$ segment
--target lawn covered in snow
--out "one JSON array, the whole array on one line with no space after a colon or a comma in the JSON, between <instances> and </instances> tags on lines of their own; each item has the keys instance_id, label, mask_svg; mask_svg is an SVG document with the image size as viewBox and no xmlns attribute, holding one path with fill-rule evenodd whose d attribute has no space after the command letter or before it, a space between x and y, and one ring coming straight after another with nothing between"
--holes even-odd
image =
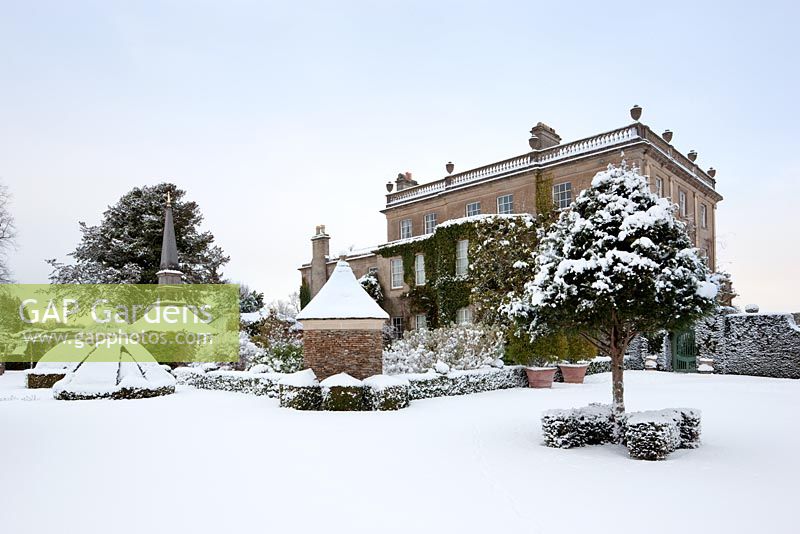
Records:
<instances>
[{"instance_id":1,"label":"lawn covered in snow","mask_svg":"<svg viewBox=\"0 0 800 534\"><path fill-rule=\"evenodd\" d=\"M413 401L409 408L398 412L334 413L298 412L279 408L276 400L242 394L179 388L175 395L131 401L54 401L48 391L21 390L23 374L11 371L0 377L0 486L3 496L2 532L9 533L275 532L353 533L364 532L616 532L797 532L796 506L800 468L800 381L746 377L686 375L652 372L625 372L628 410L689 406L703 411L702 446L696 450L677 450L664 462L631 461L622 446L605 445L572 450L547 449L541 445L540 414L544 409L610 401L610 374L589 376L585 385L556 384L553 390L514 389L466 396Z\"/></svg>"}]
</instances>

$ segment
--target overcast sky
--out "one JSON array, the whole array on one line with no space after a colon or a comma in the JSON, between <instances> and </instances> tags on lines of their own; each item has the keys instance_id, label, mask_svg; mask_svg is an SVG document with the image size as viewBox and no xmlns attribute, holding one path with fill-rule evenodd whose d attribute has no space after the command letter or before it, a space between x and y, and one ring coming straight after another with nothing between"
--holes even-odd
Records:
<instances>
[{"instance_id":1,"label":"overcast sky","mask_svg":"<svg viewBox=\"0 0 800 534\"><path fill-rule=\"evenodd\" d=\"M149 2L0 0L0 180L11 189L19 237L10 265L18 282L46 282L49 271L45 258L64 259L79 241L78 221L96 224L105 208L133 187L169 180L184 188L205 214L205 225L232 259L224 275L264 291L269 298L284 297L299 287L298 265L310 259L310 238L317 223L328 225L333 253L385 241L384 184L401 171L411 171L420 182L441 178L450 159L460 171L526 152L529 128L540 120L554 127L566 142L630 123L628 108L637 103L645 109L641 120L658 131L673 129L676 148L699 151L698 164L717 168L717 190L726 198L718 207L718 253L720 266L732 272L741 305L755 301L768 311L800 311L800 151L798 145L798 8L791 2L629 2L359 2Z\"/></svg>"}]
</instances>

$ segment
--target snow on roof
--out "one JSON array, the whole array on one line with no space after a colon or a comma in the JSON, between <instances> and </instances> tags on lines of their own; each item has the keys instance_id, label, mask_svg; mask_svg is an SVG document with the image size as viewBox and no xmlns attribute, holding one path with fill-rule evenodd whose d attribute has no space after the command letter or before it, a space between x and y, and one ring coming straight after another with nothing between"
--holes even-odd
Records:
<instances>
[{"instance_id":1,"label":"snow on roof","mask_svg":"<svg viewBox=\"0 0 800 534\"><path fill-rule=\"evenodd\" d=\"M319 292L297 316L297 320L312 319L389 319L389 315L375 302L356 279L348 263L341 259L337 264L331 276Z\"/></svg>"}]
</instances>

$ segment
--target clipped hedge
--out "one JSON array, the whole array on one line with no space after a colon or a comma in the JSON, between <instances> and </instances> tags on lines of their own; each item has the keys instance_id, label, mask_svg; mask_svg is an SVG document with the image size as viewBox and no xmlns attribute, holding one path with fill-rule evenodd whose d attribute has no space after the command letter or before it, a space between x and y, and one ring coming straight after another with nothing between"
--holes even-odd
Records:
<instances>
[{"instance_id":1,"label":"clipped hedge","mask_svg":"<svg viewBox=\"0 0 800 534\"><path fill-rule=\"evenodd\" d=\"M685 409L670 409L633 413L628 416L625 424L624 437L625 443L632 458L647 460L662 460L670 453L679 448L695 448L699 445L700 427L700 412L697 410Z\"/></svg>"},{"instance_id":2,"label":"clipped hedge","mask_svg":"<svg viewBox=\"0 0 800 534\"><path fill-rule=\"evenodd\" d=\"M542 426L545 446L559 448L569 448L614 442L614 421L611 406L604 404L590 404L589 406L572 409L555 409L545 411L542 416Z\"/></svg>"},{"instance_id":3,"label":"clipped hedge","mask_svg":"<svg viewBox=\"0 0 800 534\"><path fill-rule=\"evenodd\" d=\"M526 373L521 365L499 368L487 368L463 371L453 371L445 375L431 371L422 374L400 375L409 380L409 399L413 400L446 396L454 396L503 389L528 386Z\"/></svg>"},{"instance_id":4,"label":"clipped hedge","mask_svg":"<svg viewBox=\"0 0 800 534\"><path fill-rule=\"evenodd\" d=\"M327 411L366 411L370 409L367 403L365 394L366 388L362 385L357 385L353 386L334 386L322 388L322 402L321 409Z\"/></svg>"},{"instance_id":5,"label":"clipped hedge","mask_svg":"<svg viewBox=\"0 0 800 534\"><path fill-rule=\"evenodd\" d=\"M363 380L365 387L365 399L370 409L378 411L393 411L408 407L410 401L409 394L409 381L405 379L383 375L377 375Z\"/></svg>"},{"instance_id":6,"label":"clipped hedge","mask_svg":"<svg viewBox=\"0 0 800 534\"><path fill-rule=\"evenodd\" d=\"M633 413L626 415L619 441L628 448L631 458L650 460L661 460L678 448L695 448L699 445L700 427L700 412L694 409L683 408ZM590 445L616 442L615 435L616 426L611 406L602 404L591 404L586 407L571 409L558 409L544 411L542 417L542 425L544 444L549 447L560 448L570 448Z\"/></svg>"},{"instance_id":7,"label":"clipped hedge","mask_svg":"<svg viewBox=\"0 0 800 534\"><path fill-rule=\"evenodd\" d=\"M112 392L101 392L97 393L81 392L76 392L65 390L54 391L54 398L57 400L91 400L102 399L119 400L142 399L172 394L176 391L174 386L166 386L157 388L125 388Z\"/></svg>"},{"instance_id":8,"label":"clipped hedge","mask_svg":"<svg viewBox=\"0 0 800 534\"><path fill-rule=\"evenodd\" d=\"M54 384L66 376L66 372L61 372L59 373L26 373L26 388L31 389L39 389L52 388Z\"/></svg>"},{"instance_id":9,"label":"clipped hedge","mask_svg":"<svg viewBox=\"0 0 800 534\"><path fill-rule=\"evenodd\" d=\"M323 401L322 388L318 385L301 386L286 384L279 384L279 398L281 407L299 410L321 410Z\"/></svg>"},{"instance_id":10,"label":"clipped hedge","mask_svg":"<svg viewBox=\"0 0 800 534\"><path fill-rule=\"evenodd\" d=\"M632 458L648 460L662 460L670 453L677 449L680 443L680 434L678 426L672 418L656 416L652 413L643 413L630 416L625 428L625 443Z\"/></svg>"},{"instance_id":11,"label":"clipped hedge","mask_svg":"<svg viewBox=\"0 0 800 534\"><path fill-rule=\"evenodd\" d=\"M201 369L196 367L183 367L172 370L178 384L191 386L199 389L216 390L246 393L274 398L278 398L279 394L278 380L284 375L273 373L257 373L234 371L213 371L205 372Z\"/></svg>"}]
</instances>

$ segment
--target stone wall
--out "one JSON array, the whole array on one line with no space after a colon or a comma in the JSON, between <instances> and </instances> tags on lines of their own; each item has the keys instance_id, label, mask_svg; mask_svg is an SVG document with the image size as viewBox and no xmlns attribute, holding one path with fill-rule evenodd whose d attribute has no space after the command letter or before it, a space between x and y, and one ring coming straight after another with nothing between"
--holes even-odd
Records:
<instances>
[{"instance_id":1,"label":"stone wall","mask_svg":"<svg viewBox=\"0 0 800 534\"><path fill-rule=\"evenodd\" d=\"M783 378L800 378L800 330L792 314L732 313L728 312L708 318L697 326L696 337L700 357L712 358L715 372L723 374L735 374Z\"/></svg>"},{"instance_id":2,"label":"stone wall","mask_svg":"<svg viewBox=\"0 0 800 534\"><path fill-rule=\"evenodd\" d=\"M313 369L320 381L332 375L344 372L358 379L362 380L370 376L382 374L382 336L380 330L304 330L303 335L305 367Z\"/></svg>"}]
</instances>

